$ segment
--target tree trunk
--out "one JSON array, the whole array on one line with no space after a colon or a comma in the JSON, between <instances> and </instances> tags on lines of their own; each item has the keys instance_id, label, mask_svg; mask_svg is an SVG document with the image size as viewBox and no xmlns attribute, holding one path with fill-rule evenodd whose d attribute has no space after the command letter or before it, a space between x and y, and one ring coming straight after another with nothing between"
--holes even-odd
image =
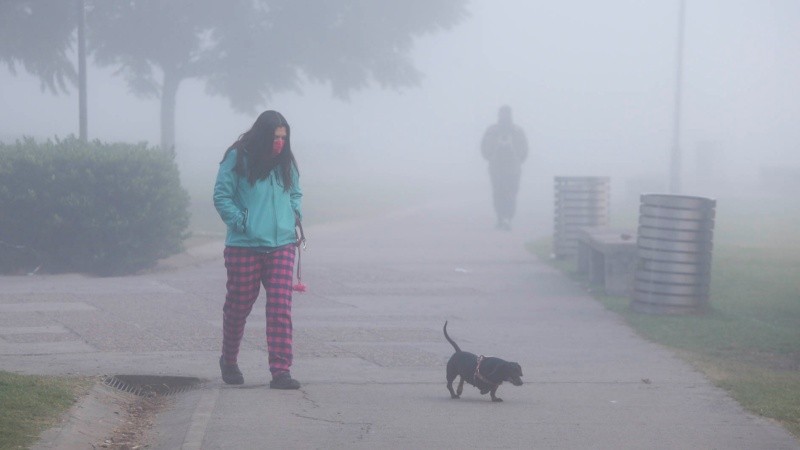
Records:
<instances>
[{"instance_id":1,"label":"tree trunk","mask_svg":"<svg viewBox=\"0 0 800 450\"><path fill-rule=\"evenodd\" d=\"M161 95L161 147L162 151L173 153L175 152L175 114L176 98L178 89L181 79L174 71L165 69L164 78Z\"/></svg>"}]
</instances>

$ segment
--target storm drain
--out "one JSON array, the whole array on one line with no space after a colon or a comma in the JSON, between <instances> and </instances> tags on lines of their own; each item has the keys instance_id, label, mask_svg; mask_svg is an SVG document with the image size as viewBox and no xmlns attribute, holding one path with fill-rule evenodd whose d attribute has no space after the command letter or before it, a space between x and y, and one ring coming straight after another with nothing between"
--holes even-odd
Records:
<instances>
[{"instance_id":1,"label":"storm drain","mask_svg":"<svg viewBox=\"0 0 800 450\"><path fill-rule=\"evenodd\" d=\"M146 397L166 396L178 394L197 388L203 383L203 380L193 377L163 376L141 375L115 375L108 376L102 381L105 385L137 396Z\"/></svg>"}]
</instances>

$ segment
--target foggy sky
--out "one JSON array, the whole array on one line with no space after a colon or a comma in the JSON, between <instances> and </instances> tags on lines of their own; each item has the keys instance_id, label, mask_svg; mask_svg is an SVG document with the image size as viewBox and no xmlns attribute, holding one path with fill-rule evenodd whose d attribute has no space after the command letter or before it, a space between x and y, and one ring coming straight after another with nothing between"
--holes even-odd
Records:
<instances>
[{"instance_id":1,"label":"foggy sky","mask_svg":"<svg viewBox=\"0 0 800 450\"><path fill-rule=\"evenodd\" d=\"M433 176L441 172L469 177L484 174L478 150L479 138L504 103L513 107L515 121L526 130L532 148L527 171L545 178L555 175L625 175L667 180L673 123L678 1L643 2L638 0L539 2L519 0L472 0L471 17L452 30L419 39L413 52L415 63L425 76L421 87L398 91L373 89L354 93L348 103L332 98L326 86L307 85L304 95L278 94L266 108L283 111L293 128L293 144L302 168L341 160L375 175L388 174L400 177ZM710 152L716 176L752 179L762 165L800 165L800 16L800 3L795 0L686 0L682 144L685 179L692 179L698 148ZM224 98L207 98L199 81L183 82L177 98L176 141L180 166L213 173L224 149L254 122L255 116L233 113ZM77 134L77 94L56 96L39 91L39 81L22 73L13 78L4 68L0 69L0 140L8 141L23 135L47 137ZM155 100L141 100L129 94L121 78L89 65L89 135L91 139L159 142L159 103Z\"/></svg>"}]
</instances>

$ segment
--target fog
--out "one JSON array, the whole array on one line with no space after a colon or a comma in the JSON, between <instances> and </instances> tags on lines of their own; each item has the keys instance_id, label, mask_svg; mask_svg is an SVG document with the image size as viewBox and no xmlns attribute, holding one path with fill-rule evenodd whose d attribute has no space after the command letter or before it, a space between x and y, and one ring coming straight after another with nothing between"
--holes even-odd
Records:
<instances>
[{"instance_id":1,"label":"fog","mask_svg":"<svg viewBox=\"0 0 800 450\"><path fill-rule=\"evenodd\" d=\"M307 186L317 181L356 180L458 187L469 186L488 191L488 177L479 152L480 138L487 126L496 121L498 107L511 105L515 121L526 131L531 149L523 177L523 195L547 195L554 175L611 175L615 197L629 198L642 190L667 190L674 121L678 20L678 1L644 2L631 0L546 2L474 0L469 7L471 16L451 30L419 38L411 56L424 77L420 87L398 90L367 89L354 93L347 102L333 98L325 85L306 83L303 93L277 94L265 108L281 110L292 125L293 145ZM763 168L800 166L800 13L799 1L686 0L681 120L682 179L684 193L718 196L731 186L757 186ZM256 116L234 113L224 98L207 96L200 81L183 82L177 98L176 143L179 164L187 184L211 187L218 162L225 148L251 125ZM25 135L41 138L77 134L77 94L55 96L39 91L39 81L22 73L15 77L1 68L0 139L6 142ZM88 101L90 139L159 142L159 102L130 96L121 78L90 64Z\"/></svg>"}]
</instances>

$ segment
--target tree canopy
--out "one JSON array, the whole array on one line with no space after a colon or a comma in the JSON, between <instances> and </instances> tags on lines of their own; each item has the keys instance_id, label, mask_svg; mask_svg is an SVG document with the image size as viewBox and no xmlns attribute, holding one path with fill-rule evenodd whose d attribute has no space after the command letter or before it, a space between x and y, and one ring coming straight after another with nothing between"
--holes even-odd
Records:
<instances>
[{"instance_id":1,"label":"tree canopy","mask_svg":"<svg viewBox=\"0 0 800 450\"><path fill-rule=\"evenodd\" d=\"M75 2L60 0L2 0L0 4L0 62L5 63L11 74L16 74L18 65L22 66L24 70L40 79L42 89L56 93L68 91L68 84L77 82L77 75L74 64L70 58L74 41L74 31L77 25Z\"/></svg>"},{"instance_id":2,"label":"tree canopy","mask_svg":"<svg viewBox=\"0 0 800 450\"><path fill-rule=\"evenodd\" d=\"M139 96L160 98L161 104L161 147L168 151L174 146L174 123L176 95L181 81L192 78L203 80L207 93L227 98L234 110L251 113L280 91L300 91L305 80L329 84L334 95L346 99L350 93L376 83L382 87L406 87L418 84L421 76L408 55L416 37L450 28L467 16L465 0L229 0L86 0L86 6L89 49L96 65L116 67L132 92ZM64 79L74 79L75 71L69 59L75 20L53 21L53 16L74 17L73 2L54 0L10 0L0 3L3 22L24 19L31 22L30 30L16 25L12 30L22 30L22 35L0 25L0 57L13 71L15 62L21 62L47 86L64 85ZM58 45L45 44L34 36L44 26Z\"/></svg>"}]
</instances>

